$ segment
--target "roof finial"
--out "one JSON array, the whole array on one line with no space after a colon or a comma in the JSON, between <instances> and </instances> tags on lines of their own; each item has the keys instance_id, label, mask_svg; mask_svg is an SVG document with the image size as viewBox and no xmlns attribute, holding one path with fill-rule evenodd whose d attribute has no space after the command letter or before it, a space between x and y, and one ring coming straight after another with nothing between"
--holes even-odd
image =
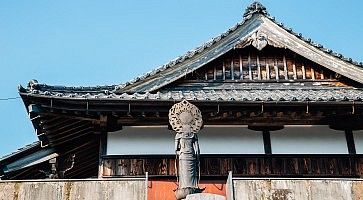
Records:
<instances>
[{"instance_id":1,"label":"roof finial","mask_svg":"<svg viewBox=\"0 0 363 200\"><path fill-rule=\"evenodd\" d=\"M244 18L250 18L253 14L258 13L268 16L269 15L266 9L267 8L263 6L260 2L256 1L255 0L252 4L247 7L244 14L243 15Z\"/></svg>"}]
</instances>

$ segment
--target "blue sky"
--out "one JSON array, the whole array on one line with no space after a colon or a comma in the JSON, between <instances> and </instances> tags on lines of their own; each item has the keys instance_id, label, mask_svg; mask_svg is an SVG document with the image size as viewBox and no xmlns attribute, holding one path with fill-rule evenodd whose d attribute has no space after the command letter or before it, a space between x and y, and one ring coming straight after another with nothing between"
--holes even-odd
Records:
<instances>
[{"instance_id":1,"label":"blue sky","mask_svg":"<svg viewBox=\"0 0 363 200\"><path fill-rule=\"evenodd\" d=\"M25 87L29 80L36 79L40 82L55 85L90 86L122 83L169 61L221 33L242 19L242 15L246 7L254 1L248 0L138 0L115 0L101 1L73 0L53 1L39 0L7 1L0 1L0 99L19 96L17 92L17 85L21 84ZM279 21L319 43L357 61L363 61L363 17L361 13L363 1L357 0L346 1L342 0L262 0L269 13ZM5 101L0 100L0 156L7 154L37 139L21 99Z\"/></svg>"}]
</instances>

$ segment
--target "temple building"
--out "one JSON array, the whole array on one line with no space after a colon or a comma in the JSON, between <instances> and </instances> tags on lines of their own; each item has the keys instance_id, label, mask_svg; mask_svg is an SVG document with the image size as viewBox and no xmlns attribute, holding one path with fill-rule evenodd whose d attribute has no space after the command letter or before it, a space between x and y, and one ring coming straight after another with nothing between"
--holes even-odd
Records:
<instances>
[{"instance_id":1,"label":"temple building","mask_svg":"<svg viewBox=\"0 0 363 200\"><path fill-rule=\"evenodd\" d=\"M312 199L319 199L320 191L299 191L297 187L277 181L301 180L318 185L314 180L335 180L331 189L325 185L324 191L333 191L330 195L349 189L354 197L359 196L358 189L363 187L359 181L363 174L363 63L356 62L318 44L276 21L259 2L253 2L243 14L243 20L219 36L154 70L123 84L92 87L71 87L47 85L32 79L26 87L19 87L19 93L24 103L39 140L11 154L0 159L0 175L2 180L53 179L74 179L106 181L146 179L145 199L175 199L173 190L177 188L178 167L175 148L176 132L169 120L169 110L176 104L185 100L199 109L203 123L197 132L200 152L198 167L201 188L206 188L203 192L221 195L229 199L252 199L263 193L253 193L253 189L246 189L252 185L256 188L268 185L271 199L276 195L284 197L279 199L298 199L301 192L309 193Z\"/></svg>"}]
</instances>

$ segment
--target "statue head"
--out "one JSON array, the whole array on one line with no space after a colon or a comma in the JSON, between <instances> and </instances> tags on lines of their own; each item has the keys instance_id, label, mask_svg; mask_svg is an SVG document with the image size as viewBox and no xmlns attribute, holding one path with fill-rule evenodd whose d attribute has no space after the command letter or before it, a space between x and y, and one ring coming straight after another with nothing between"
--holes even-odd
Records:
<instances>
[{"instance_id":1,"label":"statue head","mask_svg":"<svg viewBox=\"0 0 363 200\"><path fill-rule=\"evenodd\" d=\"M183 112L179 114L180 123L183 125L190 125L193 121L193 117L191 113L187 111Z\"/></svg>"},{"instance_id":2,"label":"statue head","mask_svg":"<svg viewBox=\"0 0 363 200\"><path fill-rule=\"evenodd\" d=\"M179 133L183 133L181 132L189 131L192 133L197 133L201 128L203 123L202 118L202 116L200 110L194 105L185 100L182 101L182 102L174 104L170 110L169 113L169 122L175 132Z\"/></svg>"}]
</instances>

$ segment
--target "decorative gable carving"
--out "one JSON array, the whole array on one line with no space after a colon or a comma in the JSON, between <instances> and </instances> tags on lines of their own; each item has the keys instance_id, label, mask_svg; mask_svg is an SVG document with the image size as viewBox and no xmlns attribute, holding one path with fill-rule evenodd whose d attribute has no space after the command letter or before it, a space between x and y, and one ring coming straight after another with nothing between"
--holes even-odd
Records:
<instances>
[{"instance_id":1,"label":"decorative gable carving","mask_svg":"<svg viewBox=\"0 0 363 200\"><path fill-rule=\"evenodd\" d=\"M244 48L251 45L253 46L260 51L268 45L279 48L283 48L284 46L284 45L280 43L269 39L269 37L265 32L258 30L246 39L236 45L235 48Z\"/></svg>"}]
</instances>

